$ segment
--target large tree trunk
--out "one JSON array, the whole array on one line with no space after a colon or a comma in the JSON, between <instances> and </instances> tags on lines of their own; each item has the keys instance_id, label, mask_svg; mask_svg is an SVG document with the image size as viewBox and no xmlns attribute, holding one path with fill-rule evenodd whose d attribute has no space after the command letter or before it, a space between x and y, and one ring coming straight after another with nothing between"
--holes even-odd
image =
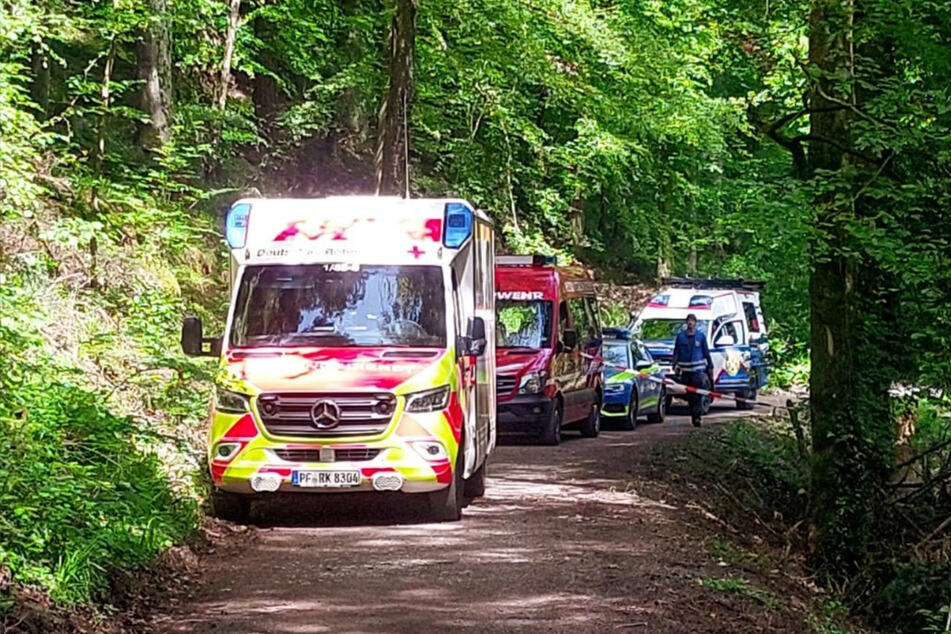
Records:
<instances>
[{"instance_id":1,"label":"large tree trunk","mask_svg":"<svg viewBox=\"0 0 951 634\"><path fill-rule=\"evenodd\" d=\"M409 194L409 120L413 91L413 73L417 0L395 0L395 12L389 35L389 75L387 91L380 109L378 125L378 143L376 157L377 194Z\"/></svg>"},{"instance_id":2,"label":"large tree trunk","mask_svg":"<svg viewBox=\"0 0 951 634\"><path fill-rule=\"evenodd\" d=\"M232 77L231 73L234 47L240 15L241 0L230 0L229 5L229 20L225 40L217 102L218 109L223 111L226 107L228 95L230 91L231 81Z\"/></svg>"},{"instance_id":3,"label":"large tree trunk","mask_svg":"<svg viewBox=\"0 0 951 634\"><path fill-rule=\"evenodd\" d=\"M846 184L820 195L816 201L816 224L821 233L813 246L810 284L811 338L810 399L813 443L811 528L814 563L839 576L849 575L865 558L875 505L880 498L880 485L887 474L892 430L888 405L888 363L880 291L883 282L871 258L862 256L861 248L846 226L856 217L873 211L862 206L872 204L852 195L859 188ZM850 126L856 92L850 78L854 70L852 35L856 17L852 0L813 0L810 18L810 64L821 72L811 93L811 137L824 141L811 143L808 156L810 171L839 172L854 160Z\"/></svg>"},{"instance_id":4,"label":"large tree trunk","mask_svg":"<svg viewBox=\"0 0 951 634\"><path fill-rule=\"evenodd\" d=\"M171 132L172 84L171 47L166 0L148 0L150 18L138 48L139 77L143 82L141 97L142 108L150 119L141 131L140 144L145 148L154 148L162 145L170 139Z\"/></svg>"}]
</instances>

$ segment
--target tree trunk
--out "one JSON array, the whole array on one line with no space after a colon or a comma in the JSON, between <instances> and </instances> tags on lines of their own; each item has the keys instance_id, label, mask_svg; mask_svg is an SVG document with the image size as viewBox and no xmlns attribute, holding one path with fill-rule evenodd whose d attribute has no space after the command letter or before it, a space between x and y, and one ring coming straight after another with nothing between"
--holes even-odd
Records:
<instances>
[{"instance_id":1,"label":"tree trunk","mask_svg":"<svg viewBox=\"0 0 951 634\"><path fill-rule=\"evenodd\" d=\"M103 78L100 90L100 96L103 109L99 124L97 146L96 163L100 165L105 154L105 145L107 128L109 116L109 110L112 101L111 90L111 84L113 71L115 63L116 49L116 40L114 36L110 41L103 72Z\"/></svg>"},{"instance_id":2,"label":"tree trunk","mask_svg":"<svg viewBox=\"0 0 951 634\"><path fill-rule=\"evenodd\" d=\"M237 30L240 16L241 0L230 0L229 20L226 35L220 77L220 81L217 102L218 109L224 111L226 107L228 94L230 93L232 61Z\"/></svg>"},{"instance_id":3,"label":"tree trunk","mask_svg":"<svg viewBox=\"0 0 951 634\"><path fill-rule=\"evenodd\" d=\"M874 510L889 461L891 426L888 403L887 353L881 319L880 274L846 227L858 215L863 215L863 201L851 195L857 188L846 183L816 198L816 225L822 232L812 247L812 270L810 278L811 346L810 399L813 444L811 518L813 563L840 577L850 574L864 561ZM841 172L851 159L850 108L835 108L836 104L854 103L852 36L855 16L852 0L813 0L810 18L809 62L820 72L811 93L811 136L827 140L809 145L809 171Z\"/></svg>"},{"instance_id":4,"label":"tree trunk","mask_svg":"<svg viewBox=\"0 0 951 634\"><path fill-rule=\"evenodd\" d=\"M38 119L45 120L49 115L49 105L51 80L50 61L48 51L38 42L34 47L31 63L33 79L30 90L32 101L39 107L39 114Z\"/></svg>"},{"instance_id":5,"label":"tree trunk","mask_svg":"<svg viewBox=\"0 0 951 634\"><path fill-rule=\"evenodd\" d=\"M168 20L166 0L148 0L150 17L138 49L139 76L143 83L141 98L142 108L150 119L141 131L140 140L142 147L149 149L161 146L171 138L172 76L170 31Z\"/></svg>"},{"instance_id":6,"label":"tree trunk","mask_svg":"<svg viewBox=\"0 0 951 634\"><path fill-rule=\"evenodd\" d=\"M284 104L284 99L279 85L270 73L258 71L254 74L252 99L255 109L255 116L264 131L268 130ZM274 24L259 15L252 21L255 37L262 42L275 41L280 35ZM269 48L265 47L257 52L258 63L275 75L280 72L280 60L276 59ZM270 2L263 2L258 6L264 6Z\"/></svg>"},{"instance_id":7,"label":"tree trunk","mask_svg":"<svg viewBox=\"0 0 951 634\"><path fill-rule=\"evenodd\" d=\"M413 73L417 0L395 0L395 12L389 32L389 75L387 92L380 109L378 123L378 143L375 163L378 194L409 194L409 119L413 93Z\"/></svg>"}]
</instances>

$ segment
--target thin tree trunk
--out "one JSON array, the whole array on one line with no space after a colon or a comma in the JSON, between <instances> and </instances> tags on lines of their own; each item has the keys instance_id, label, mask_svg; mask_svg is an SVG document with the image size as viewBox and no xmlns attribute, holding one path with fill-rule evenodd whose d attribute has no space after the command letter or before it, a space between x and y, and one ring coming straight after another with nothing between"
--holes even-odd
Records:
<instances>
[{"instance_id":1,"label":"thin tree trunk","mask_svg":"<svg viewBox=\"0 0 951 634\"><path fill-rule=\"evenodd\" d=\"M110 41L109 48L106 59L103 72L103 78L100 90L100 95L103 111L99 123L96 160L97 164L101 164L105 154L105 143L109 114L109 110L112 101L111 92L111 84L116 52L116 41L115 36Z\"/></svg>"},{"instance_id":2,"label":"thin tree trunk","mask_svg":"<svg viewBox=\"0 0 951 634\"><path fill-rule=\"evenodd\" d=\"M258 71L254 74L252 99L255 109L255 116L265 131L270 127L284 102L280 87L274 78L270 73ZM252 21L252 27L256 38L263 43L273 41L281 35L271 22L265 19L260 14ZM279 72L280 61L276 59L268 48L265 47L256 54L258 63L275 74ZM270 2L263 2L258 6L264 6Z\"/></svg>"},{"instance_id":3,"label":"thin tree trunk","mask_svg":"<svg viewBox=\"0 0 951 634\"><path fill-rule=\"evenodd\" d=\"M227 103L227 98L230 91L232 62L236 35L240 16L241 0L230 0L229 20L225 40L224 51L221 69L219 89L217 101L218 110L224 111Z\"/></svg>"},{"instance_id":4,"label":"thin tree trunk","mask_svg":"<svg viewBox=\"0 0 951 634\"><path fill-rule=\"evenodd\" d=\"M417 0L395 0L395 12L389 35L389 76L387 92L380 109L378 123L378 143L375 163L378 194L409 194L409 119L413 94L413 73Z\"/></svg>"},{"instance_id":5,"label":"thin tree trunk","mask_svg":"<svg viewBox=\"0 0 951 634\"><path fill-rule=\"evenodd\" d=\"M170 30L168 23L167 6L166 0L148 0L150 18L138 48L139 77L143 82L141 97L142 107L150 120L141 130L140 143L144 148L155 148L167 142L171 136L172 78Z\"/></svg>"}]
</instances>

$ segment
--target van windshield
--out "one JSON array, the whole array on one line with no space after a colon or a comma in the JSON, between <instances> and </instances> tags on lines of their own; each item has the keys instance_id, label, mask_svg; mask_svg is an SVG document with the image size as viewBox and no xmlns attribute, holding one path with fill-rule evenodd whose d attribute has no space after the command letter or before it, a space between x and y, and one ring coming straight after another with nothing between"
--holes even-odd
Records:
<instances>
[{"instance_id":1,"label":"van windshield","mask_svg":"<svg viewBox=\"0 0 951 634\"><path fill-rule=\"evenodd\" d=\"M446 313L442 270L435 266L370 266L346 264L286 265L250 266L245 269L238 291L230 340L233 347L274 346L339 346L348 347L383 346L446 347Z\"/></svg>"},{"instance_id":2,"label":"van windshield","mask_svg":"<svg viewBox=\"0 0 951 634\"><path fill-rule=\"evenodd\" d=\"M646 319L641 322L637 328L637 334L638 338L644 341L655 341L674 340L679 333L685 329L685 319ZM706 333L709 326L709 320L697 320L697 331Z\"/></svg>"},{"instance_id":3,"label":"van windshield","mask_svg":"<svg viewBox=\"0 0 951 634\"><path fill-rule=\"evenodd\" d=\"M497 300L496 305L497 323L496 330L497 348L529 348L536 349L550 346L551 337L552 307L551 301L527 301Z\"/></svg>"}]
</instances>

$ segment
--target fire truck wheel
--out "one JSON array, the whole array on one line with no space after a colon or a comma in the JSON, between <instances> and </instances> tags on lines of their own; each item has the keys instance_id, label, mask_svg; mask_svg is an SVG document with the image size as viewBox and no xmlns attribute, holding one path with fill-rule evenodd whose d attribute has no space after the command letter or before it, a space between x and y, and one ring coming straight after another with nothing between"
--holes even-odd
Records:
<instances>
[{"instance_id":1,"label":"fire truck wheel","mask_svg":"<svg viewBox=\"0 0 951 634\"><path fill-rule=\"evenodd\" d=\"M462 476L464 465L464 457L460 442L460 450L457 455L456 464L453 471L453 476L449 486L440 490L428 493L427 498L430 515L434 521L457 521L461 519L462 511L464 504L464 493L465 481Z\"/></svg>"},{"instance_id":2,"label":"fire truck wheel","mask_svg":"<svg viewBox=\"0 0 951 634\"><path fill-rule=\"evenodd\" d=\"M581 425L580 432L583 437L591 438L599 436L600 431L600 411L601 407L600 398L598 398L593 404L588 416Z\"/></svg>"},{"instance_id":3,"label":"fire truck wheel","mask_svg":"<svg viewBox=\"0 0 951 634\"><path fill-rule=\"evenodd\" d=\"M561 405L557 403L553 406L549 419L540 433L539 440L541 444L554 446L560 444L561 440L562 414Z\"/></svg>"},{"instance_id":4,"label":"fire truck wheel","mask_svg":"<svg viewBox=\"0 0 951 634\"><path fill-rule=\"evenodd\" d=\"M250 514L251 500L246 496L214 488L209 497L210 507L211 513L214 517L239 523L244 523L250 520Z\"/></svg>"},{"instance_id":5,"label":"fire truck wheel","mask_svg":"<svg viewBox=\"0 0 951 634\"><path fill-rule=\"evenodd\" d=\"M487 463L485 461L469 478L465 480L464 492L465 498L469 500L484 496L485 490Z\"/></svg>"}]
</instances>

